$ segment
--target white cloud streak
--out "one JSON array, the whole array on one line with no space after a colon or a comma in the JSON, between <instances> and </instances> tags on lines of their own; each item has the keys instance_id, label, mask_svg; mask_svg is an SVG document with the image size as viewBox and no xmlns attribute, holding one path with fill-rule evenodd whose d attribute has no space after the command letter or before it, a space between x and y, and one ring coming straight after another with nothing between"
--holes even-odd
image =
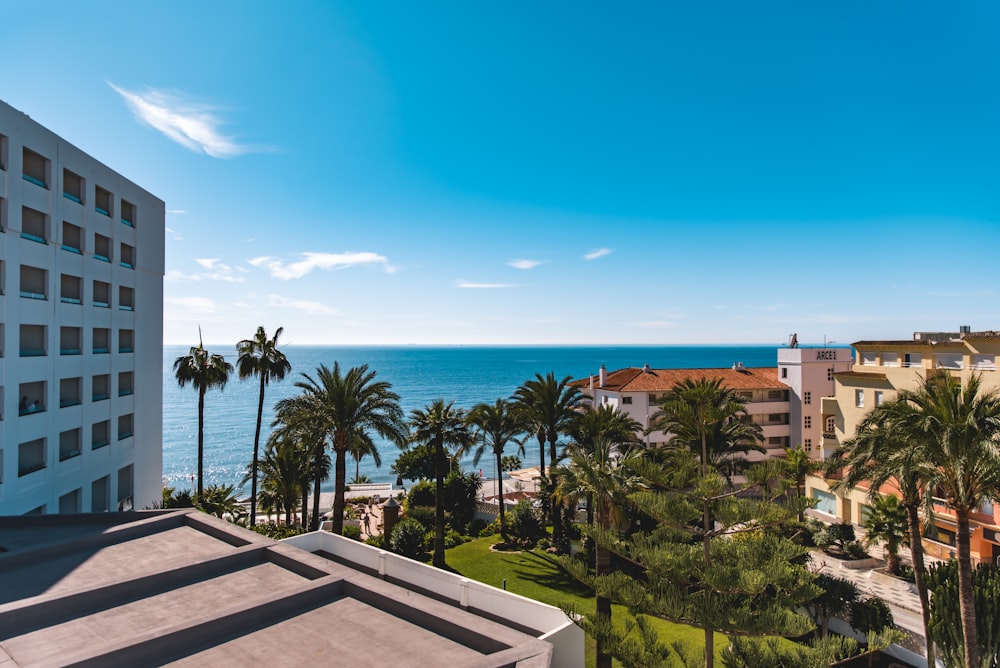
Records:
<instances>
[{"instance_id":1,"label":"white cloud streak","mask_svg":"<svg viewBox=\"0 0 1000 668\"><path fill-rule=\"evenodd\" d=\"M512 288L517 286L512 284L496 283L479 283L466 281L462 279L460 279L455 282L456 287L464 289L497 289Z\"/></svg>"},{"instance_id":2,"label":"white cloud streak","mask_svg":"<svg viewBox=\"0 0 1000 668\"><path fill-rule=\"evenodd\" d=\"M394 273L395 269L389 262L386 257L370 252L353 252L337 253L307 252L302 254L303 260L289 263L274 257L264 256L251 259L247 261L250 265L267 270L272 277L281 280L290 280L304 277L315 269L334 270L340 270L359 265L380 265L386 273Z\"/></svg>"},{"instance_id":3,"label":"white cloud streak","mask_svg":"<svg viewBox=\"0 0 1000 668\"><path fill-rule=\"evenodd\" d=\"M516 259L508 262L507 264L512 267L521 270L529 270L538 266L543 263L537 260L523 259Z\"/></svg>"},{"instance_id":4,"label":"white cloud streak","mask_svg":"<svg viewBox=\"0 0 1000 668\"><path fill-rule=\"evenodd\" d=\"M607 255L611 254L614 250L607 248L601 248L584 255L583 258L589 261L594 260Z\"/></svg>"},{"instance_id":5,"label":"white cloud streak","mask_svg":"<svg viewBox=\"0 0 1000 668\"><path fill-rule=\"evenodd\" d=\"M190 150L217 158L232 158L255 149L241 144L222 133L223 120L217 115L217 108L190 100L180 93L149 88L143 94L127 90L108 82L109 86L121 96L138 121L157 130L172 140Z\"/></svg>"},{"instance_id":6,"label":"white cloud streak","mask_svg":"<svg viewBox=\"0 0 1000 668\"><path fill-rule=\"evenodd\" d=\"M302 311L308 314L315 315L336 315L338 311L319 302L307 300L286 298L275 294L268 295L268 305L272 307L281 308L287 308Z\"/></svg>"},{"instance_id":7,"label":"white cloud streak","mask_svg":"<svg viewBox=\"0 0 1000 668\"><path fill-rule=\"evenodd\" d=\"M186 274L178 270L170 270L166 272L164 279L170 282L196 282L206 280L239 283L244 282L245 278L237 273L247 273L241 268L235 268L223 263L217 258L203 258L194 260L207 271L198 273Z\"/></svg>"},{"instance_id":8,"label":"white cloud streak","mask_svg":"<svg viewBox=\"0 0 1000 668\"><path fill-rule=\"evenodd\" d=\"M194 315L205 315L214 313L216 309L216 303L212 299L204 297L176 297L166 299L167 303L185 310Z\"/></svg>"}]
</instances>

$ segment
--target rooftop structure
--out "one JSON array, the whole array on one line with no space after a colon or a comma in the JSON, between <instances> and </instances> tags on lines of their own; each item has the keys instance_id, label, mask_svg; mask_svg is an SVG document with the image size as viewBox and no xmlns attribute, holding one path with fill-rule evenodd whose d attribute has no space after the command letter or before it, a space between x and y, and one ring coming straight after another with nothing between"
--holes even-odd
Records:
<instances>
[{"instance_id":1,"label":"rooftop structure","mask_svg":"<svg viewBox=\"0 0 1000 668\"><path fill-rule=\"evenodd\" d=\"M282 544L202 513L190 510L33 517L0 517L0 662L14 666L83 665L299 666L311 663L359 666L416 665L544 667L581 665L583 652L582 632L558 610L338 536L310 534ZM551 627L540 632L531 625Z\"/></svg>"},{"instance_id":2,"label":"rooftop structure","mask_svg":"<svg viewBox=\"0 0 1000 668\"><path fill-rule=\"evenodd\" d=\"M162 467L162 288L164 269L164 202L8 105L0 102L0 302L3 313L0 337L0 515L96 512L142 507L160 499Z\"/></svg>"}]
</instances>

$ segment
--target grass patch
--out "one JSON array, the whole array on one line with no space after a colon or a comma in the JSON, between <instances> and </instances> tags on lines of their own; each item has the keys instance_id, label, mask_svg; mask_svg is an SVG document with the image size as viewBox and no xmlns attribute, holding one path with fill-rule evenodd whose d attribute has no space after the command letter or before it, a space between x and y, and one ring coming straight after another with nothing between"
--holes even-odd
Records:
<instances>
[{"instance_id":1,"label":"grass patch","mask_svg":"<svg viewBox=\"0 0 1000 668\"><path fill-rule=\"evenodd\" d=\"M489 549L500 537L493 536L476 539L446 551L447 564L451 569L465 577L500 588L505 584L508 591L554 606L571 605L582 611L592 611L594 607L594 594L564 572L551 557L538 550L515 552L494 552ZM704 651L704 631L693 627L656 619L654 621L662 640L669 643L680 641L695 651ZM722 650L728 645L728 640L723 634L715 633L715 651L717 665L721 665ZM586 666L594 666L596 653L593 638L586 637ZM624 620L627 615L626 609L618 605L612 605L612 619Z\"/></svg>"}]
</instances>

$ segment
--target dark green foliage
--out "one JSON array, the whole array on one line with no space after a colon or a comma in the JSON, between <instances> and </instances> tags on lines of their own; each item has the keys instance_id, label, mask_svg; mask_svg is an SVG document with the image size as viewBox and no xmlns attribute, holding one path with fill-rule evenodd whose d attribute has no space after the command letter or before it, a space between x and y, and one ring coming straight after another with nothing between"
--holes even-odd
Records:
<instances>
[{"instance_id":1,"label":"dark green foliage","mask_svg":"<svg viewBox=\"0 0 1000 668\"><path fill-rule=\"evenodd\" d=\"M854 629L866 635L870 632L879 632L893 626L894 621L891 609L883 599L876 597L872 597L861 601L856 601L851 604L850 608L851 624Z\"/></svg>"},{"instance_id":2,"label":"dark green foliage","mask_svg":"<svg viewBox=\"0 0 1000 668\"><path fill-rule=\"evenodd\" d=\"M174 487L164 487L162 491L162 503L161 507L165 509L186 508L194 507L194 503L191 492L187 490L176 491Z\"/></svg>"},{"instance_id":3,"label":"dark green foliage","mask_svg":"<svg viewBox=\"0 0 1000 668\"><path fill-rule=\"evenodd\" d=\"M827 637L829 620L850 610L851 606L858 598L858 588L848 580L820 573L816 578L815 582L823 591L809 602L818 626L817 632L822 637Z\"/></svg>"},{"instance_id":4,"label":"dark green foliage","mask_svg":"<svg viewBox=\"0 0 1000 668\"><path fill-rule=\"evenodd\" d=\"M830 544L843 551L848 543L854 542L856 538L855 532L853 524L847 523L835 523L828 526L826 530L827 536Z\"/></svg>"},{"instance_id":5,"label":"dark green foliage","mask_svg":"<svg viewBox=\"0 0 1000 668\"><path fill-rule=\"evenodd\" d=\"M941 657L948 668L965 666L961 617L959 610L958 566L955 560L932 565L928 571L928 584L932 595L930 603L930 634L941 651ZM1000 572L994 564L984 563L973 570L972 581L978 644L982 668L996 668L1000 662Z\"/></svg>"},{"instance_id":6,"label":"dark green foliage","mask_svg":"<svg viewBox=\"0 0 1000 668\"><path fill-rule=\"evenodd\" d=\"M521 458L515 455L504 455L501 460L501 464L503 472L515 471L521 469L523 464Z\"/></svg>"},{"instance_id":7,"label":"dark green foliage","mask_svg":"<svg viewBox=\"0 0 1000 668\"><path fill-rule=\"evenodd\" d=\"M870 556L864 546L860 541L852 541L845 544L844 549L844 554L851 559L856 560L868 559Z\"/></svg>"},{"instance_id":8,"label":"dark green foliage","mask_svg":"<svg viewBox=\"0 0 1000 668\"><path fill-rule=\"evenodd\" d=\"M361 527L349 524L345 524L343 528L343 532L342 534L344 537L359 541L361 540Z\"/></svg>"},{"instance_id":9,"label":"dark green foliage","mask_svg":"<svg viewBox=\"0 0 1000 668\"><path fill-rule=\"evenodd\" d=\"M202 496L195 498L196 506L201 510L220 518L228 514L233 521L237 521L246 514L246 510L238 503L238 494L234 485L210 485L204 489Z\"/></svg>"},{"instance_id":10,"label":"dark green foliage","mask_svg":"<svg viewBox=\"0 0 1000 668\"><path fill-rule=\"evenodd\" d=\"M425 553L425 541L426 529L421 523L411 518L404 518L393 528L389 548L394 552L413 559L420 559Z\"/></svg>"},{"instance_id":11,"label":"dark green foliage","mask_svg":"<svg viewBox=\"0 0 1000 668\"><path fill-rule=\"evenodd\" d=\"M405 502L405 509L408 510L415 506L434 507L435 501L435 484L430 480L421 480L412 485L408 492Z\"/></svg>"},{"instance_id":12,"label":"dark green foliage","mask_svg":"<svg viewBox=\"0 0 1000 668\"><path fill-rule=\"evenodd\" d=\"M472 520L476 510L476 502L481 484L481 478L475 472L465 473L455 470L445 479L444 498L444 505L446 513L450 514L450 523L457 529L465 531Z\"/></svg>"},{"instance_id":13,"label":"dark green foliage","mask_svg":"<svg viewBox=\"0 0 1000 668\"><path fill-rule=\"evenodd\" d=\"M378 534L370 537L364 541L366 544L377 548L385 548L385 539L383 534Z\"/></svg>"},{"instance_id":14,"label":"dark green foliage","mask_svg":"<svg viewBox=\"0 0 1000 668\"><path fill-rule=\"evenodd\" d=\"M423 480L433 480L435 473L434 461L435 449L433 445L424 443L412 445L401 453L391 467L391 473L410 481ZM458 468L458 459L448 454L449 467L453 470Z\"/></svg>"},{"instance_id":15,"label":"dark green foliage","mask_svg":"<svg viewBox=\"0 0 1000 668\"><path fill-rule=\"evenodd\" d=\"M297 525L271 523L259 524L247 527L258 533L273 539L278 540L306 533L306 529Z\"/></svg>"},{"instance_id":16,"label":"dark green foliage","mask_svg":"<svg viewBox=\"0 0 1000 668\"><path fill-rule=\"evenodd\" d=\"M855 640L841 636L833 636L822 639L815 639L808 645L795 643L781 642L776 638L752 638L733 636L730 640L730 645L723 651L723 664L725 668L827 668L835 663L856 653L859 645Z\"/></svg>"},{"instance_id":17,"label":"dark green foliage","mask_svg":"<svg viewBox=\"0 0 1000 668\"><path fill-rule=\"evenodd\" d=\"M476 518L470 523L469 528L468 535L474 538L483 535L492 535L483 532L488 525L484 520Z\"/></svg>"},{"instance_id":18,"label":"dark green foliage","mask_svg":"<svg viewBox=\"0 0 1000 668\"><path fill-rule=\"evenodd\" d=\"M406 510L405 516L418 522L424 526L426 530L433 530L435 522L435 511L433 505L429 506L413 506Z\"/></svg>"},{"instance_id":19,"label":"dark green foliage","mask_svg":"<svg viewBox=\"0 0 1000 668\"><path fill-rule=\"evenodd\" d=\"M499 517L497 519L490 523L483 526L479 529L478 536L482 537L499 534L501 529Z\"/></svg>"},{"instance_id":20,"label":"dark green foliage","mask_svg":"<svg viewBox=\"0 0 1000 668\"><path fill-rule=\"evenodd\" d=\"M509 534L525 543L534 543L545 534L543 525L538 512L534 510L528 501L522 500L511 509L507 516Z\"/></svg>"}]
</instances>

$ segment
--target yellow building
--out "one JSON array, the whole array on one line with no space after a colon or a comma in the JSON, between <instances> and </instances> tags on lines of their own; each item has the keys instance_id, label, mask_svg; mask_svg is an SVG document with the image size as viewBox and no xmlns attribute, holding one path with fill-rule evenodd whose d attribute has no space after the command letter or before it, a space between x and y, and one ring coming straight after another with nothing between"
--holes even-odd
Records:
<instances>
[{"instance_id":1,"label":"yellow building","mask_svg":"<svg viewBox=\"0 0 1000 668\"><path fill-rule=\"evenodd\" d=\"M1000 389L998 362L1000 355L1000 331L971 332L969 327L962 327L959 333L935 332L916 332L912 340L860 341L852 344L856 352L855 362L851 370L834 374L834 396L821 399L823 430L822 450L825 455L833 451L844 440L853 436L857 425L871 409L895 397L899 390L916 390L928 373L948 373L967 381L972 374L980 374L984 390ZM827 481L819 476L807 479L807 493L817 501L817 511L829 520L860 524L865 518L867 489L858 488L849 493L837 494L831 491ZM1000 559L1000 504L987 503L973 518L971 545L974 560ZM947 558L954 552L955 526L953 516L945 506L935 506L935 526L929 528L925 547L932 556Z\"/></svg>"}]
</instances>

